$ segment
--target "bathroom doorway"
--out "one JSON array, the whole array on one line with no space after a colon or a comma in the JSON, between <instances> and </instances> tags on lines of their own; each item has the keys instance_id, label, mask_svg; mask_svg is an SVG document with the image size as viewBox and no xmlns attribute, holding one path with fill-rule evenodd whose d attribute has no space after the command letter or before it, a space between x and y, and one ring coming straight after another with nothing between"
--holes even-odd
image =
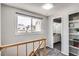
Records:
<instances>
[{"instance_id":1,"label":"bathroom doorway","mask_svg":"<svg viewBox=\"0 0 79 59\"><path fill-rule=\"evenodd\" d=\"M53 45L54 43L54 48L55 48L60 51L61 51L61 17L53 19L53 30L54 28L53 33L53 43L54 41Z\"/></svg>"}]
</instances>

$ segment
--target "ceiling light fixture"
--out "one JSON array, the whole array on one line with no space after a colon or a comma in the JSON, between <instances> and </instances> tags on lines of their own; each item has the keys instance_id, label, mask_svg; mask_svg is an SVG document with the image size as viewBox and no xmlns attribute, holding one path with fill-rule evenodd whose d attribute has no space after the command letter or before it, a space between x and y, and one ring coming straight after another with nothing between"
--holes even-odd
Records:
<instances>
[{"instance_id":1,"label":"ceiling light fixture","mask_svg":"<svg viewBox=\"0 0 79 59\"><path fill-rule=\"evenodd\" d=\"M48 4L45 4L41 7L44 9L49 10L54 7L53 4L52 4L46 3Z\"/></svg>"}]
</instances>

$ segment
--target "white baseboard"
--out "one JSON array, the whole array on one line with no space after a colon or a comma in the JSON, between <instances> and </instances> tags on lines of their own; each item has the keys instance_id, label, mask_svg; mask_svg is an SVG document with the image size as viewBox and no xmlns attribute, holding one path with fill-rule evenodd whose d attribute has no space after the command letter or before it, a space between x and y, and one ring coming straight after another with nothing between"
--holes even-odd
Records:
<instances>
[{"instance_id":1,"label":"white baseboard","mask_svg":"<svg viewBox=\"0 0 79 59\"><path fill-rule=\"evenodd\" d=\"M61 51L62 54L69 56L69 54L67 54Z\"/></svg>"}]
</instances>

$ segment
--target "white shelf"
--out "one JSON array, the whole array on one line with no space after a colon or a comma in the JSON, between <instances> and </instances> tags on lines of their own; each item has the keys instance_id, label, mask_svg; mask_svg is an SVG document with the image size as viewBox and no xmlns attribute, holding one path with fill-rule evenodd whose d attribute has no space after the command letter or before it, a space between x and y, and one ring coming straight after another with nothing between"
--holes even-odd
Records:
<instances>
[{"instance_id":1,"label":"white shelf","mask_svg":"<svg viewBox=\"0 0 79 59\"><path fill-rule=\"evenodd\" d=\"M77 56L78 56L78 54L71 52L70 53Z\"/></svg>"},{"instance_id":2,"label":"white shelf","mask_svg":"<svg viewBox=\"0 0 79 59\"><path fill-rule=\"evenodd\" d=\"M68 53L71 53L77 56L79 55L79 48L71 45L69 46L70 48L70 52Z\"/></svg>"},{"instance_id":3,"label":"white shelf","mask_svg":"<svg viewBox=\"0 0 79 59\"><path fill-rule=\"evenodd\" d=\"M79 33L70 33L70 35L79 35Z\"/></svg>"},{"instance_id":4,"label":"white shelf","mask_svg":"<svg viewBox=\"0 0 79 59\"><path fill-rule=\"evenodd\" d=\"M69 21L69 23L78 23L79 21L79 20L71 20L73 21Z\"/></svg>"},{"instance_id":5,"label":"white shelf","mask_svg":"<svg viewBox=\"0 0 79 59\"><path fill-rule=\"evenodd\" d=\"M75 39L74 39L75 37L72 37L72 36L78 36L79 34L78 30L77 30L79 28L78 24L79 25L79 15L76 15L79 14L79 13L74 13L74 14L69 15L69 19L71 19L71 20L69 20L69 30L70 31L69 34L71 36L70 38L72 38L69 41L70 44L69 44L69 53L71 53L78 56L79 55L79 47L74 46L75 43L78 43L79 41ZM73 35L71 36L71 35ZM76 42L74 43L74 42Z\"/></svg>"},{"instance_id":6,"label":"white shelf","mask_svg":"<svg viewBox=\"0 0 79 59\"><path fill-rule=\"evenodd\" d=\"M79 27L71 27L68 29L75 29L79 28Z\"/></svg>"},{"instance_id":7,"label":"white shelf","mask_svg":"<svg viewBox=\"0 0 79 59\"><path fill-rule=\"evenodd\" d=\"M79 42L79 41L75 40L71 40L69 41Z\"/></svg>"},{"instance_id":8,"label":"white shelf","mask_svg":"<svg viewBox=\"0 0 79 59\"><path fill-rule=\"evenodd\" d=\"M78 49L79 51L79 48L71 45L69 47L76 49Z\"/></svg>"}]
</instances>

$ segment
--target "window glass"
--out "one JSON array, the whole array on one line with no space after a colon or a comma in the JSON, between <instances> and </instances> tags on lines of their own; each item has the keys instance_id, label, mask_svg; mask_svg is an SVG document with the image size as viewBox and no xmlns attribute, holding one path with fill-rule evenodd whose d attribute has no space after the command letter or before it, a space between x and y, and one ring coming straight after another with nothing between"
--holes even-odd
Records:
<instances>
[{"instance_id":1,"label":"window glass","mask_svg":"<svg viewBox=\"0 0 79 59\"><path fill-rule=\"evenodd\" d=\"M32 21L32 31L35 32L40 32L41 30L41 19L33 18Z\"/></svg>"},{"instance_id":2,"label":"window glass","mask_svg":"<svg viewBox=\"0 0 79 59\"><path fill-rule=\"evenodd\" d=\"M23 15L18 15L17 18L17 29L19 33L28 32L41 32L41 19L32 17L27 16Z\"/></svg>"},{"instance_id":3,"label":"window glass","mask_svg":"<svg viewBox=\"0 0 79 59\"><path fill-rule=\"evenodd\" d=\"M24 16L20 15L18 15L18 24L17 28L18 26L18 31L23 32L31 32L31 17Z\"/></svg>"}]
</instances>

